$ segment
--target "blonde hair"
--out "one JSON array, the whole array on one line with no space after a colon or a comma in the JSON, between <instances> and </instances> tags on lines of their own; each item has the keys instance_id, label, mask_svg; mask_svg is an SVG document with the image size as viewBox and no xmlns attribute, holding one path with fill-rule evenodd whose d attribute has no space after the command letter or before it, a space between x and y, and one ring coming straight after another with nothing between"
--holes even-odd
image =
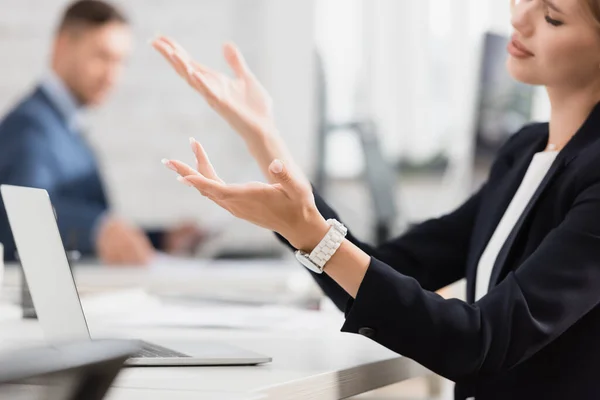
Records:
<instances>
[{"instance_id":1,"label":"blonde hair","mask_svg":"<svg viewBox=\"0 0 600 400\"><path fill-rule=\"evenodd\" d=\"M600 0L581 0L581 3L585 17L589 19L590 23L592 23L595 28L600 32ZM514 7L516 6L516 0L510 0L511 11L514 11Z\"/></svg>"},{"instance_id":2,"label":"blonde hair","mask_svg":"<svg viewBox=\"0 0 600 400\"><path fill-rule=\"evenodd\" d=\"M582 5L584 9L586 17L590 18L591 21L595 28L600 31L600 0L582 0Z\"/></svg>"}]
</instances>

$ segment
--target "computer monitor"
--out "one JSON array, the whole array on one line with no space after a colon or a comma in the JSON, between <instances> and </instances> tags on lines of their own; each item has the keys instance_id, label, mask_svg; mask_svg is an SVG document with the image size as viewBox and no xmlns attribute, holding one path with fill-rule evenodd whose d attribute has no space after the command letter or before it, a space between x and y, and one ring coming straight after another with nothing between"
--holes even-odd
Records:
<instances>
[{"instance_id":1,"label":"computer monitor","mask_svg":"<svg viewBox=\"0 0 600 400\"><path fill-rule=\"evenodd\" d=\"M510 136L531 120L534 92L534 87L517 81L510 75L506 68L508 37L494 33L487 33L484 38L479 81L479 89L476 116L476 142L475 155L478 162L489 162L494 158L497 152Z\"/></svg>"},{"instance_id":2,"label":"computer monitor","mask_svg":"<svg viewBox=\"0 0 600 400\"><path fill-rule=\"evenodd\" d=\"M352 132L357 135L363 153L365 164L364 177L370 194L374 217L374 232L373 236L376 244L385 243L392 235L396 227L399 213L397 208L396 191L397 183L394 169L387 161L382 151L377 129L377 125L372 118L364 118L337 123L332 123L328 118L328 89L323 57L317 50L315 54L316 69L316 89L317 119L318 123L316 169L313 185L316 190L326 197L327 175L326 169L327 147L327 139L330 134L336 131L345 131Z\"/></svg>"}]
</instances>

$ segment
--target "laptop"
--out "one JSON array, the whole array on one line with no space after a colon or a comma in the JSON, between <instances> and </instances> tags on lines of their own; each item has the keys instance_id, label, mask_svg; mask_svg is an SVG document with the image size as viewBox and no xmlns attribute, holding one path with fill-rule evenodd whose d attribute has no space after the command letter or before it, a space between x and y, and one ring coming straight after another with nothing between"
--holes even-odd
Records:
<instances>
[{"instance_id":1,"label":"laptop","mask_svg":"<svg viewBox=\"0 0 600 400\"><path fill-rule=\"evenodd\" d=\"M121 340L105 340L89 341L77 342L48 347L20 349L0 354L0 399L21 400L100 400L104 398L115 378L119 373L123 364L129 356L139 349L137 341Z\"/></svg>"},{"instance_id":2,"label":"laptop","mask_svg":"<svg viewBox=\"0 0 600 400\"><path fill-rule=\"evenodd\" d=\"M69 263L62 241L49 195L46 190L8 185L1 185L0 189L23 269L42 330L49 343L60 343L73 340L91 340L90 334ZM142 342L142 351L127 360L126 365L147 366L188 365L193 366L216 365L256 365L273 361L269 357L219 342L179 342L163 346L157 344Z\"/></svg>"}]
</instances>

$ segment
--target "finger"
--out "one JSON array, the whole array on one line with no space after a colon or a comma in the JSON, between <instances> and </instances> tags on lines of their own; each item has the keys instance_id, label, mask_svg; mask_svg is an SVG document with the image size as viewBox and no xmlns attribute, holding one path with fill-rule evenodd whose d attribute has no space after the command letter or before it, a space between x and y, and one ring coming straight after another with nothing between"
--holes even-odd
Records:
<instances>
[{"instance_id":1,"label":"finger","mask_svg":"<svg viewBox=\"0 0 600 400\"><path fill-rule=\"evenodd\" d=\"M189 83L202 95L210 106L214 108L218 105L219 100L219 96L207 78L207 74L200 71L194 70L191 75Z\"/></svg>"},{"instance_id":2,"label":"finger","mask_svg":"<svg viewBox=\"0 0 600 400\"><path fill-rule=\"evenodd\" d=\"M186 51L180 46L174 44L162 38L160 38L152 42L153 47L163 55L176 71L181 76L187 79L191 73L191 68L190 57Z\"/></svg>"},{"instance_id":3,"label":"finger","mask_svg":"<svg viewBox=\"0 0 600 400\"><path fill-rule=\"evenodd\" d=\"M216 77L219 73L216 71L200 63L190 59L190 63L192 67L196 70L201 72L205 74L211 74Z\"/></svg>"},{"instance_id":4,"label":"finger","mask_svg":"<svg viewBox=\"0 0 600 400\"><path fill-rule=\"evenodd\" d=\"M174 56L175 50L170 46L164 43L155 40L152 44L155 49L162 55L177 73L181 75L179 64L175 61Z\"/></svg>"},{"instance_id":5,"label":"finger","mask_svg":"<svg viewBox=\"0 0 600 400\"><path fill-rule=\"evenodd\" d=\"M232 187L223 183L207 178L200 174L195 175L191 175L184 177L180 177L178 180L182 183L196 188L202 194L208 197L212 200L223 200L232 196L235 191Z\"/></svg>"},{"instance_id":6,"label":"finger","mask_svg":"<svg viewBox=\"0 0 600 400\"><path fill-rule=\"evenodd\" d=\"M289 190L297 194L303 193L304 189L303 185L295 178L284 163L280 160L276 159L271 163L269 167L269 171L277 183L281 184L284 189Z\"/></svg>"},{"instance_id":7,"label":"finger","mask_svg":"<svg viewBox=\"0 0 600 400\"><path fill-rule=\"evenodd\" d=\"M223 48L224 56L227 62L235 74L239 78L244 78L252 74L251 73L243 56L237 47L232 43L226 43Z\"/></svg>"},{"instance_id":8,"label":"finger","mask_svg":"<svg viewBox=\"0 0 600 400\"><path fill-rule=\"evenodd\" d=\"M173 52L174 52L174 48L169 44L165 42L160 37L152 40L151 39L151 44L153 48L154 48L162 54L166 56L167 56Z\"/></svg>"},{"instance_id":9,"label":"finger","mask_svg":"<svg viewBox=\"0 0 600 400\"><path fill-rule=\"evenodd\" d=\"M194 71L194 70L189 61L189 59L187 59L182 55L176 51L172 54L171 58L179 75L186 80L191 84L191 77Z\"/></svg>"},{"instance_id":10,"label":"finger","mask_svg":"<svg viewBox=\"0 0 600 400\"><path fill-rule=\"evenodd\" d=\"M181 176L181 175L177 177L178 182L179 182L189 187L196 188L194 189L198 190L201 195L215 202L218 202L217 196L221 197L219 198L224 198L224 196L222 195L216 195L201 188L194 185L188 178L190 178L195 175L193 175Z\"/></svg>"},{"instance_id":11,"label":"finger","mask_svg":"<svg viewBox=\"0 0 600 400\"><path fill-rule=\"evenodd\" d=\"M184 62L185 64L190 66L194 69L200 71L204 73L211 74L215 75L217 72L204 65L193 60L187 51L183 47L173 40L167 37L159 37L152 42L153 47L154 47L160 52L170 61L172 56L177 53Z\"/></svg>"},{"instance_id":12,"label":"finger","mask_svg":"<svg viewBox=\"0 0 600 400\"><path fill-rule=\"evenodd\" d=\"M174 52L178 52L179 53L186 58L189 59L189 54L184 47L174 40L166 36L159 36L156 40L156 42L163 44L172 48Z\"/></svg>"},{"instance_id":13,"label":"finger","mask_svg":"<svg viewBox=\"0 0 600 400\"><path fill-rule=\"evenodd\" d=\"M187 83L199 92L205 99L210 106L214 108L218 105L219 97L214 89L207 79L207 75L211 74L216 77L215 73L201 70L194 67L186 61L177 53L173 53L170 57L171 64L178 74L187 81Z\"/></svg>"},{"instance_id":14,"label":"finger","mask_svg":"<svg viewBox=\"0 0 600 400\"><path fill-rule=\"evenodd\" d=\"M187 164L177 160L172 160L162 159L162 163L170 169L177 173L182 177L186 177L190 175L197 175L198 171L195 170Z\"/></svg>"},{"instance_id":15,"label":"finger","mask_svg":"<svg viewBox=\"0 0 600 400\"><path fill-rule=\"evenodd\" d=\"M189 53L185 49L185 48L180 45L174 40L164 36L155 39L156 45L164 47L170 55L178 54L185 63L189 63L191 60Z\"/></svg>"},{"instance_id":16,"label":"finger","mask_svg":"<svg viewBox=\"0 0 600 400\"><path fill-rule=\"evenodd\" d=\"M218 181L223 182L218 176L207 155L202 145L197 141L194 138L190 138L190 144L195 155L196 160L197 164L197 171L206 177Z\"/></svg>"}]
</instances>

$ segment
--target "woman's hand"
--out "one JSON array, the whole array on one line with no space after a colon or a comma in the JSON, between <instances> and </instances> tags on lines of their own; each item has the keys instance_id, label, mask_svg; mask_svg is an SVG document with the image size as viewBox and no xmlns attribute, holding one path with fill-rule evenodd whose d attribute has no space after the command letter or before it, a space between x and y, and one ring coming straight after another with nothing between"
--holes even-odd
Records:
<instances>
[{"instance_id":1,"label":"woman's hand","mask_svg":"<svg viewBox=\"0 0 600 400\"><path fill-rule=\"evenodd\" d=\"M224 74L213 70L192 60L186 51L174 41L166 37L162 36L154 40L152 44L170 63L177 73L204 97L208 104L228 122L245 140L255 140L257 136L273 133L274 127L272 108L272 101L269 95L250 70L237 47L230 43L226 44L223 49L225 58L235 75L234 80Z\"/></svg>"},{"instance_id":2,"label":"woman's hand","mask_svg":"<svg viewBox=\"0 0 600 400\"><path fill-rule=\"evenodd\" d=\"M192 138L190 142L198 163L196 170L177 160L163 160L163 164L179 174L179 180L186 185L195 187L199 192L235 216L267 229L277 232L287 239L295 248L310 252L327 233L329 226L316 207L311 187L305 180L299 179L279 160L274 160L269 168L273 184L255 182L244 184L226 184L217 175L201 145Z\"/></svg>"},{"instance_id":3,"label":"woman's hand","mask_svg":"<svg viewBox=\"0 0 600 400\"><path fill-rule=\"evenodd\" d=\"M288 149L276 130L273 117L271 98L247 66L245 61L237 48L232 44L225 44L224 49L224 56L234 72L236 78L232 79L221 73L212 70L192 60L185 50L171 39L164 37L160 37L153 41L153 45L170 63L177 72L183 78L205 98L209 105L219 113L241 136L245 141L250 152L257 162L262 172L269 182L274 183L272 175L269 171L269 166L274 159L282 160L297 179L303 180L308 185L308 179L294 162Z\"/></svg>"}]
</instances>

